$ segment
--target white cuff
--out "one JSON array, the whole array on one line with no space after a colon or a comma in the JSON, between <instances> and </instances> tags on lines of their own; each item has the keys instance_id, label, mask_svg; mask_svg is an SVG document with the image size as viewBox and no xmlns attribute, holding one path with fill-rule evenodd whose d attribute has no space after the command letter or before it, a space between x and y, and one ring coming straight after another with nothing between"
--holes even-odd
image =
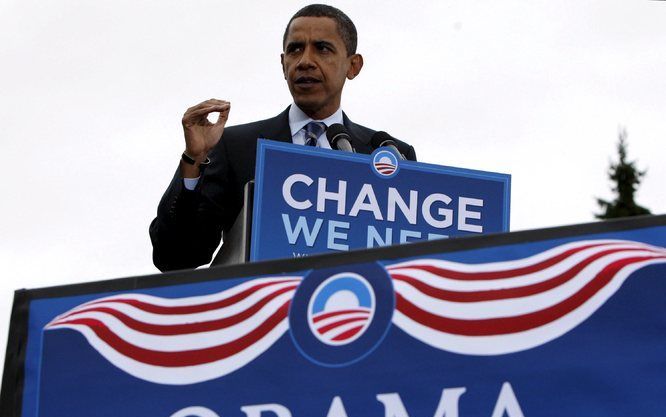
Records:
<instances>
[{"instance_id":1,"label":"white cuff","mask_svg":"<svg viewBox=\"0 0 666 417\"><path fill-rule=\"evenodd\" d=\"M200 178L201 177L196 177L198 178L183 178L185 188L188 190L193 191L196 187Z\"/></svg>"}]
</instances>

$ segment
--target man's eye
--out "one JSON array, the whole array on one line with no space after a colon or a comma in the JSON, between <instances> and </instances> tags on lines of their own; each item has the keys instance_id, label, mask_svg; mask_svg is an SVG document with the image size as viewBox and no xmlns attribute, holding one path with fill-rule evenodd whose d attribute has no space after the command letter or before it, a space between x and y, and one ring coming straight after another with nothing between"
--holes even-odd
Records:
<instances>
[{"instance_id":1,"label":"man's eye","mask_svg":"<svg viewBox=\"0 0 666 417\"><path fill-rule=\"evenodd\" d=\"M333 50L329 45L323 44L318 44L317 47L318 50L324 52L332 52Z\"/></svg>"}]
</instances>

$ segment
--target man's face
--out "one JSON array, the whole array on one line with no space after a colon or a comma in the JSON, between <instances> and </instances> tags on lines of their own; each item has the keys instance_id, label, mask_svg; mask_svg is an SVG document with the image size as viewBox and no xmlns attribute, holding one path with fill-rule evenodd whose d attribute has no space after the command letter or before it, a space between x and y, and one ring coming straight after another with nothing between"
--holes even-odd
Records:
<instances>
[{"instance_id":1,"label":"man's face","mask_svg":"<svg viewBox=\"0 0 666 417\"><path fill-rule=\"evenodd\" d=\"M290 24L286 40L284 52L281 56L283 72L294 101L307 115L314 119L323 119L334 113L340 106L342 91L346 78L352 79L359 73L363 63L361 55L356 54L348 56L344 43L338 31L335 20L327 17L298 17Z\"/></svg>"}]
</instances>

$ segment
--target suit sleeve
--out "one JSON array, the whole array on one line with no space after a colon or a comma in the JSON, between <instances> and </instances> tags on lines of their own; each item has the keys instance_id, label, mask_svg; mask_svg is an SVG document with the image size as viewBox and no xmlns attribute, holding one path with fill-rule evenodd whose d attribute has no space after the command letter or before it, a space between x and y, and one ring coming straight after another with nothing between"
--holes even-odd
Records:
<instances>
[{"instance_id":1,"label":"suit sleeve","mask_svg":"<svg viewBox=\"0 0 666 417\"><path fill-rule=\"evenodd\" d=\"M412 161L416 161L417 160L415 151L414 147L405 142L398 139L396 139L398 150L404 155L405 159Z\"/></svg>"},{"instance_id":2,"label":"suit sleeve","mask_svg":"<svg viewBox=\"0 0 666 417\"><path fill-rule=\"evenodd\" d=\"M234 212L241 210L233 204L225 204L225 202L240 200L238 196L234 196L234 187L229 186L230 171L223 137L219 145L210 153L211 164L203 173L195 190L191 191L185 188L178 169L159 204L156 217L152 222L149 229L153 250L153 261L156 267L162 271L194 268L209 262L221 239L222 230L228 230L235 219Z\"/></svg>"},{"instance_id":3,"label":"suit sleeve","mask_svg":"<svg viewBox=\"0 0 666 417\"><path fill-rule=\"evenodd\" d=\"M408 160L412 161L416 161L417 160L415 150L413 146L409 145L408 151L405 154L405 158Z\"/></svg>"}]
</instances>

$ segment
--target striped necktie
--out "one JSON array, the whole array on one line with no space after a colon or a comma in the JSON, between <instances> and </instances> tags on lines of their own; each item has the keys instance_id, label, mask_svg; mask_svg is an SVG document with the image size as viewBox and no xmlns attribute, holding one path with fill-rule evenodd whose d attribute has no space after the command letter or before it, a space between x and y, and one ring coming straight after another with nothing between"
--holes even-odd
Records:
<instances>
[{"instance_id":1,"label":"striped necktie","mask_svg":"<svg viewBox=\"0 0 666 417\"><path fill-rule=\"evenodd\" d=\"M322 135L326 130L326 125L322 122L313 122L308 123L305 127L305 146L312 146L317 147L317 141L318 137Z\"/></svg>"}]
</instances>

